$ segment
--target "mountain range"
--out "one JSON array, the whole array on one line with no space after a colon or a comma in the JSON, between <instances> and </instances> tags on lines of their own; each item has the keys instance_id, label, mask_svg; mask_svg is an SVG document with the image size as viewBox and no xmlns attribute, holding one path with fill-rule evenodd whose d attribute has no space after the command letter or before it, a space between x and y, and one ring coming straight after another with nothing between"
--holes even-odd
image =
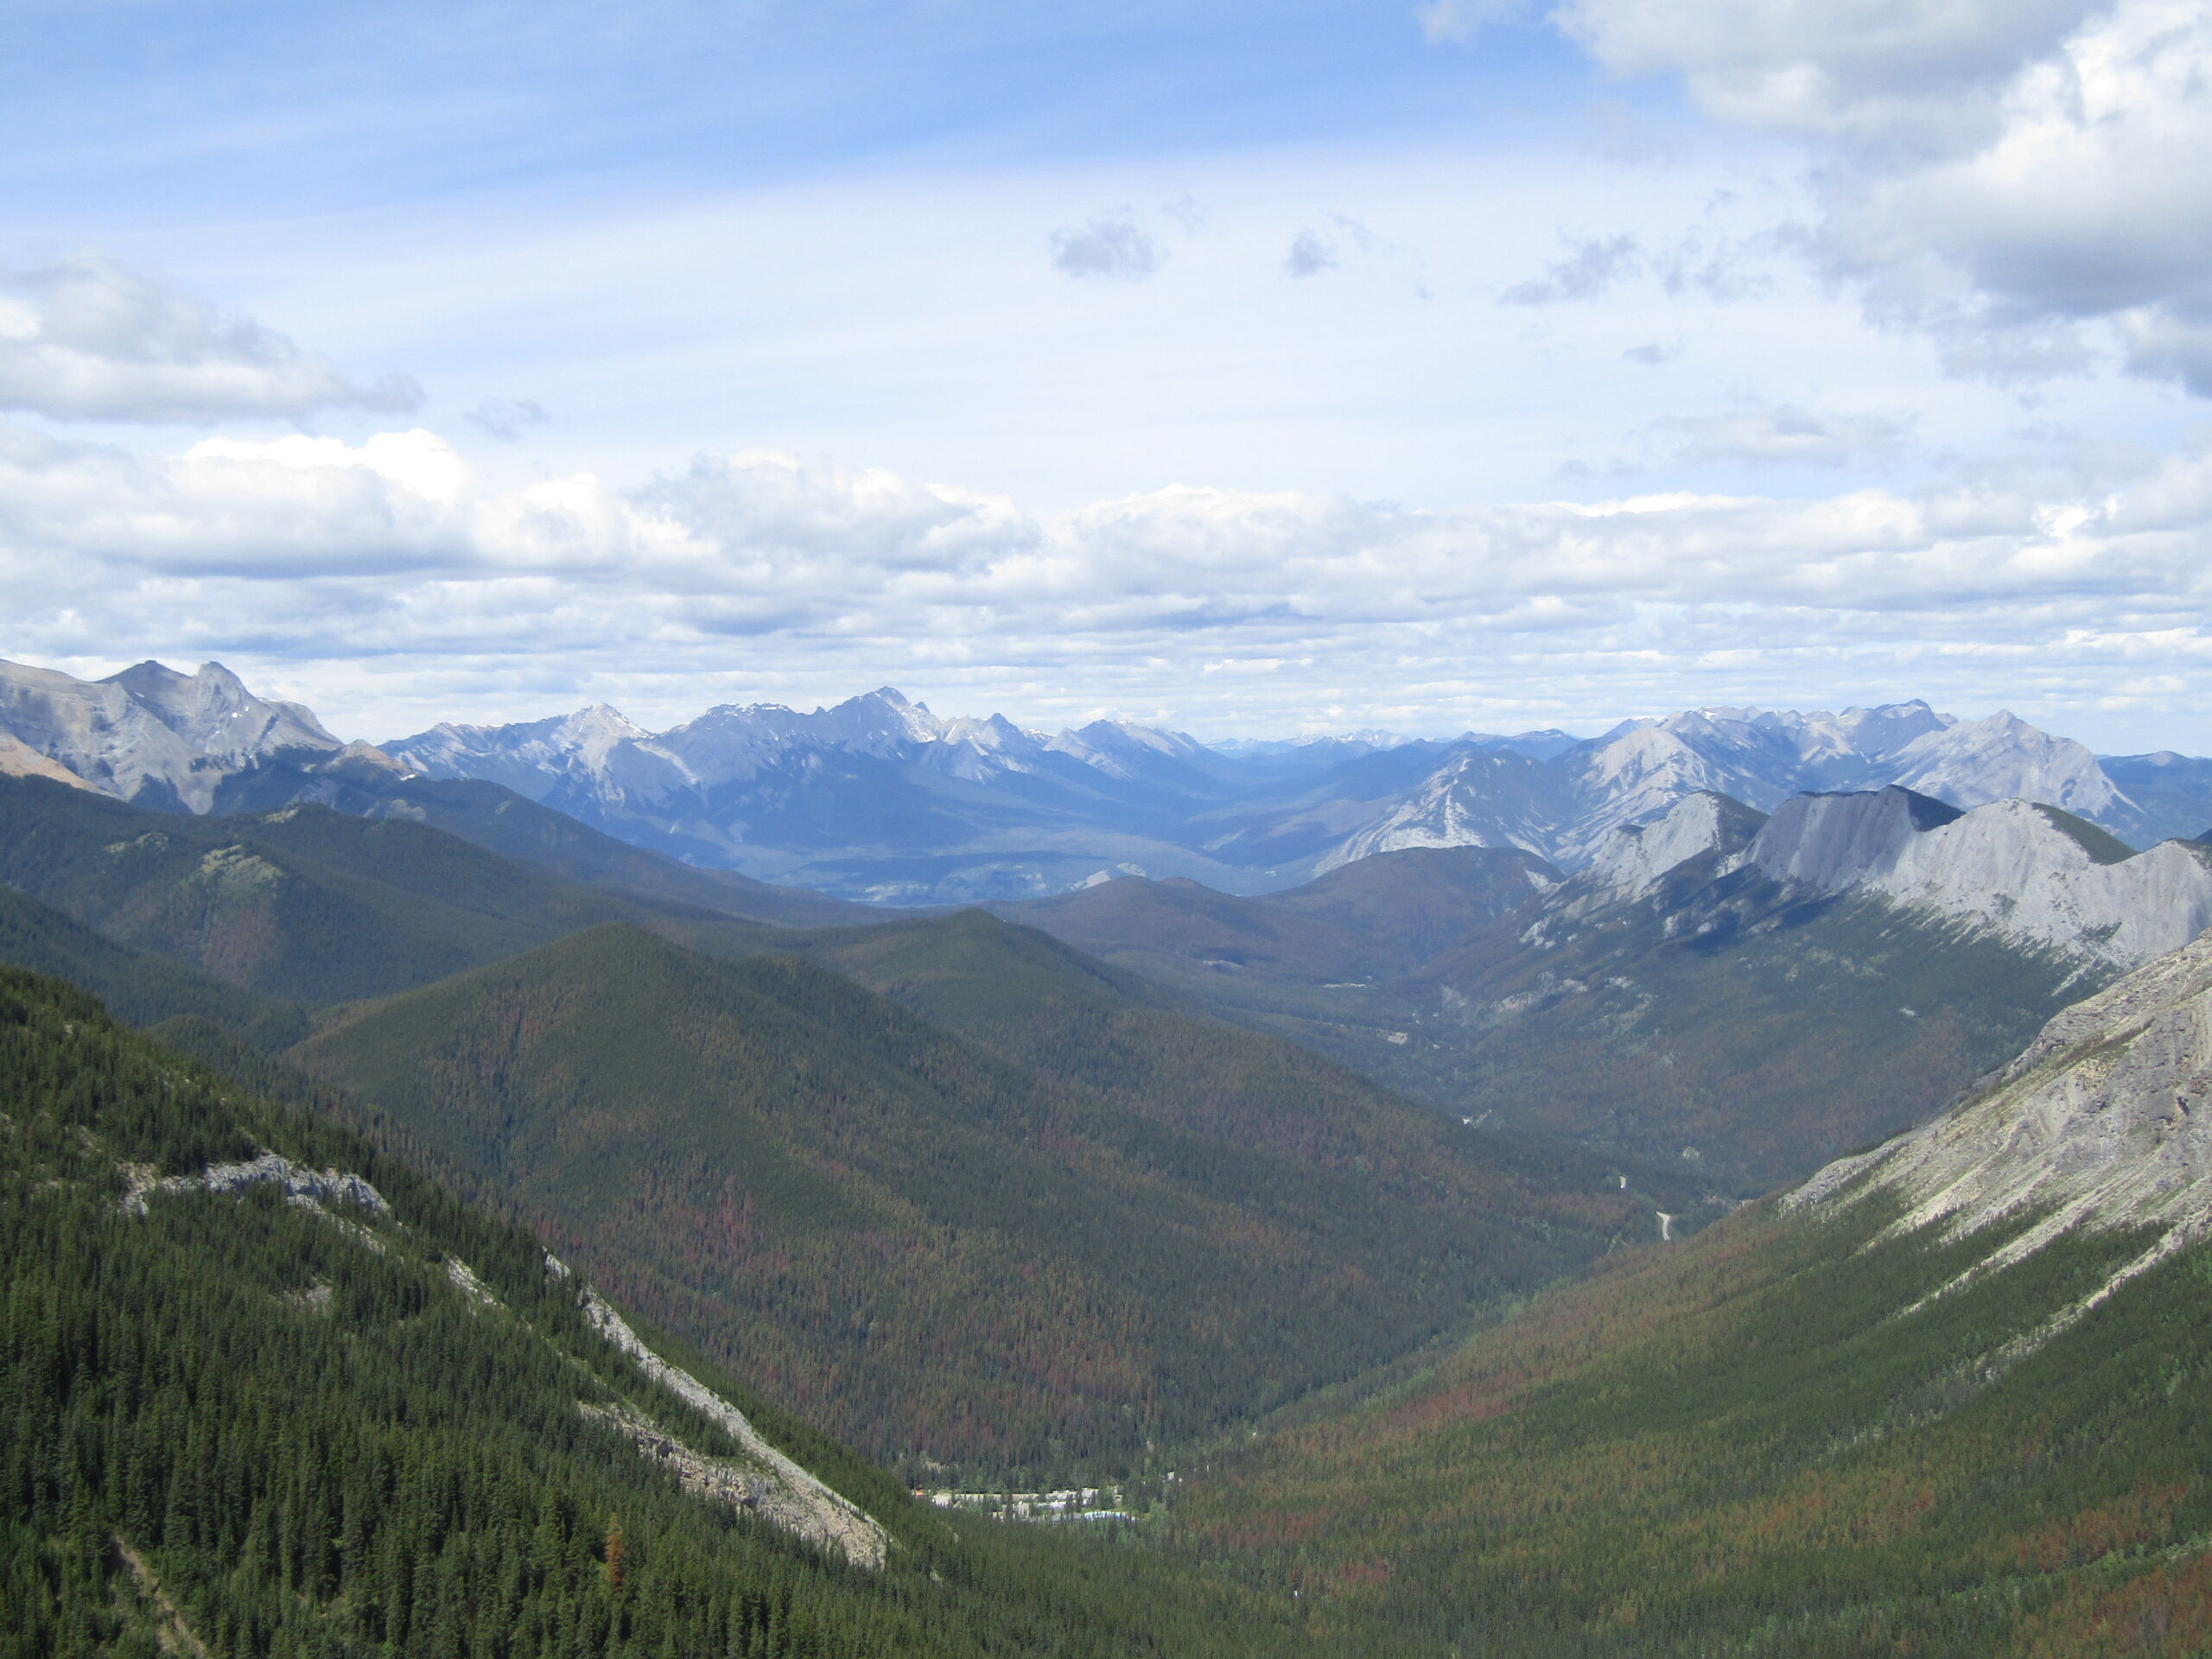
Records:
<instances>
[{"instance_id":1,"label":"mountain range","mask_svg":"<svg viewBox=\"0 0 2212 1659\"><path fill-rule=\"evenodd\" d=\"M416 780L490 782L616 839L690 863L874 904L931 905L1042 897L1120 873L1183 877L1240 894L1281 889L1381 851L1470 845L1519 847L1567 869L1588 863L1613 828L1650 821L1690 794L1719 792L1764 812L1795 794L1902 786L1966 809L2012 798L2063 809L2139 847L2212 825L2212 762L2168 753L2104 758L2005 714L1961 721L1917 701L1831 714L1713 708L1627 721L1588 740L1554 731L1414 741L1377 731L1304 741L1205 743L1175 732L1106 720L1053 734L1023 729L1001 716L943 718L887 687L809 714L775 705L722 706L658 734L601 705L556 718L495 727L446 724L375 746L340 743L304 708L257 698L218 664L188 677L149 662L99 682L0 664L0 769L54 777L147 804L197 812L350 792L360 803L422 788Z\"/></svg>"},{"instance_id":2,"label":"mountain range","mask_svg":"<svg viewBox=\"0 0 2212 1659\"><path fill-rule=\"evenodd\" d=\"M1156 830L1209 790L1217 854L1268 842L1294 807L1311 846L1249 892L1123 872L981 911L903 915L683 860L489 777L440 777L206 671L13 683L0 804L0 1652L587 1652L1494 1655L2112 1655L2212 1645L2202 1299L2212 1230L2212 847L2113 827L2189 810L2197 762L2141 757L2153 790L2037 734L1971 732L1910 704L1872 717L1682 716L1610 735L1173 748L1096 731L1002 775L915 730L830 762L785 730L728 803L777 798L782 830L880 785L1020 836L1150 800ZM1011 1484L1093 1518L1050 1533L988 1519ZM1520 813L1523 841L1478 845L1477 808Z\"/></svg>"}]
</instances>

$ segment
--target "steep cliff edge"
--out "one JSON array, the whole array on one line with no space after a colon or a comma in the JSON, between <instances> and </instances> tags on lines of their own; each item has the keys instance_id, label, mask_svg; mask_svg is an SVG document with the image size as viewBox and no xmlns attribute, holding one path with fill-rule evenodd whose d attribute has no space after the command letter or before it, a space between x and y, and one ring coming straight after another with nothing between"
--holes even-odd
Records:
<instances>
[{"instance_id":1,"label":"steep cliff edge","mask_svg":"<svg viewBox=\"0 0 2212 1659\"><path fill-rule=\"evenodd\" d=\"M1893 786L1869 792L1802 795L1783 804L1751 842L1746 862L1775 880L1829 894L1856 891L1953 924L1967 925L2029 950L2051 950L2110 968L2133 968L2186 944L2212 925L2212 846L2171 840L2139 853L2090 823L2055 807L2016 799L1995 802L1964 813L1929 797Z\"/></svg>"}]
</instances>

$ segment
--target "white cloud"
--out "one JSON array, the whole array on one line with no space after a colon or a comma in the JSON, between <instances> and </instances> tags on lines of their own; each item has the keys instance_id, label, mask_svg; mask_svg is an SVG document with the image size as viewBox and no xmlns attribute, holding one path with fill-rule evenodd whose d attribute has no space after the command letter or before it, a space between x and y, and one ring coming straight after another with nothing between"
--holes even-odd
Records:
<instances>
[{"instance_id":1,"label":"white cloud","mask_svg":"<svg viewBox=\"0 0 2212 1659\"><path fill-rule=\"evenodd\" d=\"M205 439L185 452L186 461L213 461L277 466L308 473L326 473L337 468L363 468L429 501L448 504L456 500L473 481L473 474L451 445L435 434L420 429L405 432L377 434L356 448L337 439L295 435L265 442L226 438Z\"/></svg>"},{"instance_id":2,"label":"white cloud","mask_svg":"<svg viewBox=\"0 0 2212 1659\"><path fill-rule=\"evenodd\" d=\"M1827 136L1869 145L1956 149L1984 143L1997 125L1996 104L2022 69L2051 54L2096 8L2093 0L1568 0L1553 15L1560 26L1614 73L1629 76L1679 71L1701 108L1731 124Z\"/></svg>"},{"instance_id":3,"label":"white cloud","mask_svg":"<svg viewBox=\"0 0 2212 1659\"><path fill-rule=\"evenodd\" d=\"M2212 653L2212 446L2130 470L2092 472L2057 495L1994 474L1917 493L1855 488L1812 500L1675 492L1597 504L1542 503L1427 512L1336 497L1178 486L1039 516L1001 497L772 454L705 458L632 492L581 474L504 491L479 485L430 434L397 434L356 447L295 439L146 459L0 429L0 565L13 600L3 656L213 655L283 664L284 678L405 673L415 714L481 714L485 689L545 684L680 713L722 696L822 696L864 683L963 684L1019 710L1043 694L1141 700L1202 729L1291 729L1316 697L1368 710L1520 706L1538 685L1559 719L1728 697L1773 702L1942 691L2001 677L2006 700L2090 705L2118 696L2199 719L2186 696L2140 691L2163 677L2194 685ZM1673 437L1802 463L1885 440L1875 417L1818 418L1781 410Z\"/></svg>"},{"instance_id":4,"label":"white cloud","mask_svg":"<svg viewBox=\"0 0 2212 1659\"><path fill-rule=\"evenodd\" d=\"M202 301L175 291L100 256L89 254L26 270L0 272L0 408L71 419L206 424L240 416L301 417L320 410L346 408L387 411L414 407L420 390L404 376L391 375L365 386L346 377L334 365L251 320L224 315Z\"/></svg>"},{"instance_id":5,"label":"white cloud","mask_svg":"<svg viewBox=\"0 0 2212 1659\"><path fill-rule=\"evenodd\" d=\"M2212 152L2212 10L2196 0L1571 0L1555 16L1606 67L1626 75L1678 72L1700 107L1725 123L1789 135L1813 146L1822 219L1806 245L1829 274L1859 285L1875 319L1933 336L1951 372L2005 381L2080 372L2112 355L2136 375L2177 380L2200 397L2212 389L2212 173L2202 158Z\"/></svg>"},{"instance_id":6,"label":"white cloud","mask_svg":"<svg viewBox=\"0 0 2212 1659\"><path fill-rule=\"evenodd\" d=\"M1140 228L1130 215L1124 213L1091 219L1081 230L1061 229L1052 233L1052 263L1056 269L1071 276L1142 280L1155 273L1165 254L1157 239Z\"/></svg>"}]
</instances>

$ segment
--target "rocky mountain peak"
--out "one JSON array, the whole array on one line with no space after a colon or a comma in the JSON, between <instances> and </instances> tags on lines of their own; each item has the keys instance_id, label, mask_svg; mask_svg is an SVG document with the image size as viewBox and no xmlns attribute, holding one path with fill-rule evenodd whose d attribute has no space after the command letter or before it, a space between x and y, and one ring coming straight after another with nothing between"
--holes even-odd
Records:
<instances>
[{"instance_id":1,"label":"rocky mountain peak","mask_svg":"<svg viewBox=\"0 0 2212 1659\"><path fill-rule=\"evenodd\" d=\"M1792 797L1777 808L1750 849L1749 861L1770 877L1827 893L1838 892L1888 873L1913 837L1960 817L1959 808L1899 785L1865 791L1810 792Z\"/></svg>"},{"instance_id":2,"label":"rocky mountain peak","mask_svg":"<svg viewBox=\"0 0 2212 1659\"><path fill-rule=\"evenodd\" d=\"M1684 797L1659 817L1643 823L1616 826L1600 841L1587 873L1592 882L1619 897L1637 897L1652 890L1669 871L1707 853L1718 853L1726 864L1738 860L1767 821L1763 815L1726 796L1710 791Z\"/></svg>"},{"instance_id":3,"label":"rocky mountain peak","mask_svg":"<svg viewBox=\"0 0 2212 1659\"><path fill-rule=\"evenodd\" d=\"M296 704L259 698L221 664L208 663L189 676L149 660L97 683L82 681L58 672L0 662L0 733L104 792L144 803L205 812L221 779L282 753L334 753L342 747L310 711Z\"/></svg>"}]
</instances>

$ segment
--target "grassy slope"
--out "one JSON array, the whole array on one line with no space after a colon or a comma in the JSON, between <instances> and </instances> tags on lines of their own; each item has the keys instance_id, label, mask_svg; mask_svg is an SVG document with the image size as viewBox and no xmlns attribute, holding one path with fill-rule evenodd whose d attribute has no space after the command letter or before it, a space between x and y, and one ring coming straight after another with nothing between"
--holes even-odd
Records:
<instances>
[{"instance_id":1,"label":"grassy slope","mask_svg":"<svg viewBox=\"0 0 2212 1659\"><path fill-rule=\"evenodd\" d=\"M1860 1251L1880 1216L1817 1224L1782 1222L1764 1207L1745 1211L1673 1250L1641 1252L1476 1339L1392 1393L1224 1455L1193 1484L1181 1515L1192 1547L1265 1585L1300 1590L1318 1628L1363 1629L1375 1650L1524 1655L2093 1655L2156 1648L2193 1654L2212 1641L2212 1495L2202 1393L2212 1381L2212 1328L2200 1316L2212 1255L2202 1246L2136 1281L2078 1325L2011 1367L1997 1357L2010 1339L2092 1288L2143 1243L2121 1235L2070 1240L1904 1318L1897 1312L1987 1249L1908 1240Z\"/></svg>"},{"instance_id":2,"label":"grassy slope","mask_svg":"<svg viewBox=\"0 0 2212 1659\"><path fill-rule=\"evenodd\" d=\"M95 1002L56 982L0 969L0 1655L152 1654L201 1641L214 1656L506 1653L513 1659L583 1652L899 1655L1281 1653L1300 1644L1261 1597L1207 1586L1184 1568L1103 1541L948 1525L880 1471L678 1350L772 1438L874 1513L899 1541L880 1575L836 1566L744 1515L702 1503L576 1408L578 1401L627 1402L703 1452L733 1454L716 1427L640 1376L595 1336L528 1234L474 1214L334 1125L269 1104L111 1023ZM183 1174L264 1147L371 1178L393 1211L294 1206L264 1188L241 1196L155 1195L139 1217L120 1205L124 1161ZM609 1586L605 1541L617 1519L627 1549L627 1584ZM461 1259L499 1298L480 1306L448 1273ZM167 1613L130 1559L156 1578Z\"/></svg>"},{"instance_id":3,"label":"grassy slope","mask_svg":"<svg viewBox=\"0 0 2212 1659\"><path fill-rule=\"evenodd\" d=\"M609 1284L869 1449L1041 1473L1126 1464L1147 1445L1204 1431L1412 1347L1486 1297L1544 1281L1589 1256L1637 1212L1634 1196L1588 1190L1535 1202L1518 1177L1344 1155L1249 1144L1050 1080L925 1023L888 1000L790 957L712 961L632 928L601 928L437 986L365 1007L298 1050L301 1063L376 1103L439 1154L485 1174Z\"/></svg>"}]
</instances>

